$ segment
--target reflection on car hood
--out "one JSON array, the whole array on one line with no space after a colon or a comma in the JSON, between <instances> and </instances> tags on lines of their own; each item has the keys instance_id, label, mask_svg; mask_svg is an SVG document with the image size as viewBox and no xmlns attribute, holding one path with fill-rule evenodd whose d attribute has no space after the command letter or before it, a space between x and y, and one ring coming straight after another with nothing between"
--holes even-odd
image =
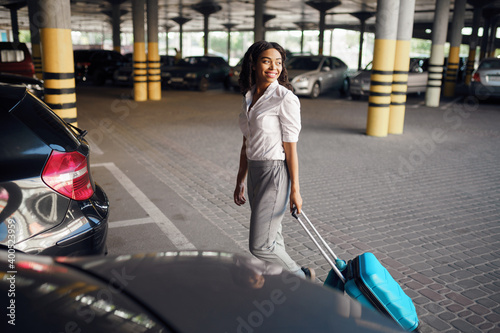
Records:
<instances>
[{"instance_id":1,"label":"reflection on car hood","mask_svg":"<svg viewBox=\"0 0 500 333\"><path fill-rule=\"evenodd\" d=\"M126 290L134 298L138 300L166 323L182 332L333 332L400 332L398 326L377 313L364 308L358 303L339 293L282 271L281 267L263 263L255 259L226 253L203 251L185 251L181 252L168 252L90 259L58 259L66 265L74 265L89 271L104 280L113 283L114 288Z\"/></svg>"}]
</instances>

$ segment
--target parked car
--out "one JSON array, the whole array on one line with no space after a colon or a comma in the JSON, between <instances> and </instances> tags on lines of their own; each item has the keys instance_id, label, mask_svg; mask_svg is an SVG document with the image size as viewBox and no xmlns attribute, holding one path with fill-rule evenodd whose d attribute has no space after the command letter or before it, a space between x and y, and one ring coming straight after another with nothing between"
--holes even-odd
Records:
<instances>
[{"instance_id":1,"label":"parked car","mask_svg":"<svg viewBox=\"0 0 500 333\"><path fill-rule=\"evenodd\" d=\"M292 56L286 65L289 78L294 90L294 93L299 96L308 96L311 98L317 98L320 94L330 90L338 90L343 94L347 93L349 89L349 79L347 74L348 68L346 64L338 58L327 56Z\"/></svg>"},{"instance_id":2,"label":"parked car","mask_svg":"<svg viewBox=\"0 0 500 333\"><path fill-rule=\"evenodd\" d=\"M222 57L214 56L192 56L180 60L176 66L166 69L162 74L166 84L171 87L192 88L202 91L206 91L211 85L223 84L226 88L229 84L229 74L230 66Z\"/></svg>"},{"instance_id":3,"label":"parked car","mask_svg":"<svg viewBox=\"0 0 500 333\"><path fill-rule=\"evenodd\" d=\"M4 42L0 42L0 72L7 73L11 73L25 76L30 77L34 77L35 71L33 61L30 52L27 47L25 43Z\"/></svg>"},{"instance_id":4,"label":"parked car","mask_svg":"<svg viewBox=\"0 0 500 333\"><path fill-rule=\"evenodd\" d=\"M484 58L479 64L477 69L473 73L472 80L470 88L470 93L474 96L483 98L492 97L500 97L500 58Z\"/></svg>"},{"instance_id":5,"label":"parked car","mask_svg":"<svg viewBox=\"0 0 500 333\"><path fill-rule=\"evenodd\" d=\"M107 80L113 80L115 72L120 67L128 62L127 58L118 52L109 50L74 50L75 74L76 83L89 81L95 85L104 85Z\"/></svg>"},{"instance_id":6,"label":"parked car","mask_svg":"<svg viewBox=\"0 0 500 333\"><path fill-rule=\"evenodd\" d=\"M410 58L408 78L407 93L425 93L427 87L428 75L428 59L420 58ZM365 69L358 72L351 77L349 93L353 99L359 99L363 96L368 96L370 91L372 62L370 62Z\"/></svg>"},{"instance_id":7,"label":"parked car","mask_svg":"<svg viewBox=\"0 0 500 333\"><path fill-rule=\"evenodd\" d=\"M89 162L89 146L84 137L86 132L72 127L66 123L41 101L29 93L25 87L0 86L0 177L0 247L14 249L18 252L64 256L98 254L105 252L108 223L109 201L104 191L92 179Z\"/></svg>"},{"instance_id":8,"label":"parked car","mask_svg":"<svg viewBox=\"0 0 500 333\"><path fill-rule=\"evenodd\" d=\"M393 321L334 290L307 281L285 272L279 267L242 256L226 253L203 251L162 252L145 254L123 255L114 257L60 258L20 255L16 257L15 267L17 274L13 277L8 272L9 259L6 251L0 251L0 291L5 299L4 318L0 323L1 332L8 332L10 320L14 320L16 332L118 332L122 333L149 332L271 332L275 333L314 332L384 333L403 332ZM15 278L15 296L10 294L11 283ZM14 317L9 317L9 307L13 300Z\"/></svg>"},{"instance_id":9,"label":"parked car","mask_svg":"<svg viewBox=\"0 0 500 333\"><path fill-rule=\"evenodd\" d=\"M30 77L21 75L5 73L0 73L0 85L5 86L14 86L23 87L27 89L34 95L39 98L43 100L44 98L44 82L34 77Z\"/></svg>"}]
</instances>

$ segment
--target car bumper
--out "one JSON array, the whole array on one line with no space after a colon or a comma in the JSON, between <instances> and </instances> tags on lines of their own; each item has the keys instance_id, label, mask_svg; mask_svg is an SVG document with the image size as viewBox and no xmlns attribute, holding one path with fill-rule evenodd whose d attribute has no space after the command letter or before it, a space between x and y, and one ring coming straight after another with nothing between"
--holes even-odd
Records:
<instances>
[{"instance_id":1,"label":"car bumper","mask_svg":"<svg viewBox=\"0 0 500 333\"><path fill-rule=\"evenodd\" d=\"M486 99L490 97L500 97L500 85L493 86L491 85L484 85L480 83L476 82L472 82L470 88L470 94L477 97L481 99Z\"/></svg>"},{"instance_id":2,"label":"car bumper","mask_svg":"<svg viewBox=\"0 0 500 333\"><path fill-rule=\"evenodd\" d=\"M53 228L32 237L16 245L16 249L25 253L55 256L75 256L103 254L106 250L106 243L108 226L109 208L109 201L105 193L100 186L96 185L96 190L94 195L88 200L82 202L76 201L71 201L68 212L64 221Z\"/></svg>"},{"instance_id":3,"label":"car bumper","mask_svg":"<svg viewBox=\"0 0 500 333\"><path fill-rule=\"evenodd\" d=\"M306 81L302 82L292 82L292 84L294 91L295 95L302 96L306 96L310 95L312 90L312 86L309 83L309 81Z\"/></svg>"}]
</instances>

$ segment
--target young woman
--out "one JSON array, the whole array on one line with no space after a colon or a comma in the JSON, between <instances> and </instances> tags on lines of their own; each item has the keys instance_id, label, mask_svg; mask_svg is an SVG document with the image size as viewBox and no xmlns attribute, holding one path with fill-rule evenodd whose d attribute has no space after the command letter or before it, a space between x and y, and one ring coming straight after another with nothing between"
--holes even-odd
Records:
<instances>
[{"instance_id":1,"label":"young woman","mask_svg":"<svg viewBox=\"0 0 500 333\"><path fill-rule=\"evenodd\" d=\"M253 44L245 53L239 80L241 91L244 96L244 101L238 123L243 133L243 141L240 157L240 163L234 195L234 200L237 205L245 204L245 178L247 178L248 194L251 210L249 248L252 254L262 260L278 264L299 276L315 280L314 270L304 267L299 267L286 251L282 233L282 220L287 209L287 202L290 201L290 212L295 206L299 214L302 206L302 199L300 193L297 148L297 143L301 127L300 114L300 103L297 97L293 94L284 63L286 59L286 52L279 44L262 41Z\"/></svg>"}]
</instances>

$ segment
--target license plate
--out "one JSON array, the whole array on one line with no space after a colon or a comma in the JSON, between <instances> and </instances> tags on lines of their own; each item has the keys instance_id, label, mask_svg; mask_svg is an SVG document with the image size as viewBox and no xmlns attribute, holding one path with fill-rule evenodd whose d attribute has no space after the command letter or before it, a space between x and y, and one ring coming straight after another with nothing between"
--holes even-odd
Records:
<instances>
[{"instance_id":1,"label":"license plate","mask_svg":"<svg viewBox=\"0 0 500 333\"><path fill-rule=\"evenodd\" d=\"M118 80L121 81L127 81L128 79L128 77L126 76L118 76Z\"/></svg>"},{"instance_id":2,"label":"license plate","mask_svg":"<svg viewBox=\"0 0 500 333\"><path fill-rule=\"evenodd\" d=\"M488 76L489 79L489 81L500 82L500 75L492 75Z\"/></svg>"},{"instance_id":3,"label":"license plate","mask_svg":"<svg viewBox=\"0 0 500 333\"><path fill-rule=\"evenodd\" d=\"M170 79L172 80L170 81L178 83L183 82L183 78L174 78L176 77Z\"/></svg>"}]
</instances>

